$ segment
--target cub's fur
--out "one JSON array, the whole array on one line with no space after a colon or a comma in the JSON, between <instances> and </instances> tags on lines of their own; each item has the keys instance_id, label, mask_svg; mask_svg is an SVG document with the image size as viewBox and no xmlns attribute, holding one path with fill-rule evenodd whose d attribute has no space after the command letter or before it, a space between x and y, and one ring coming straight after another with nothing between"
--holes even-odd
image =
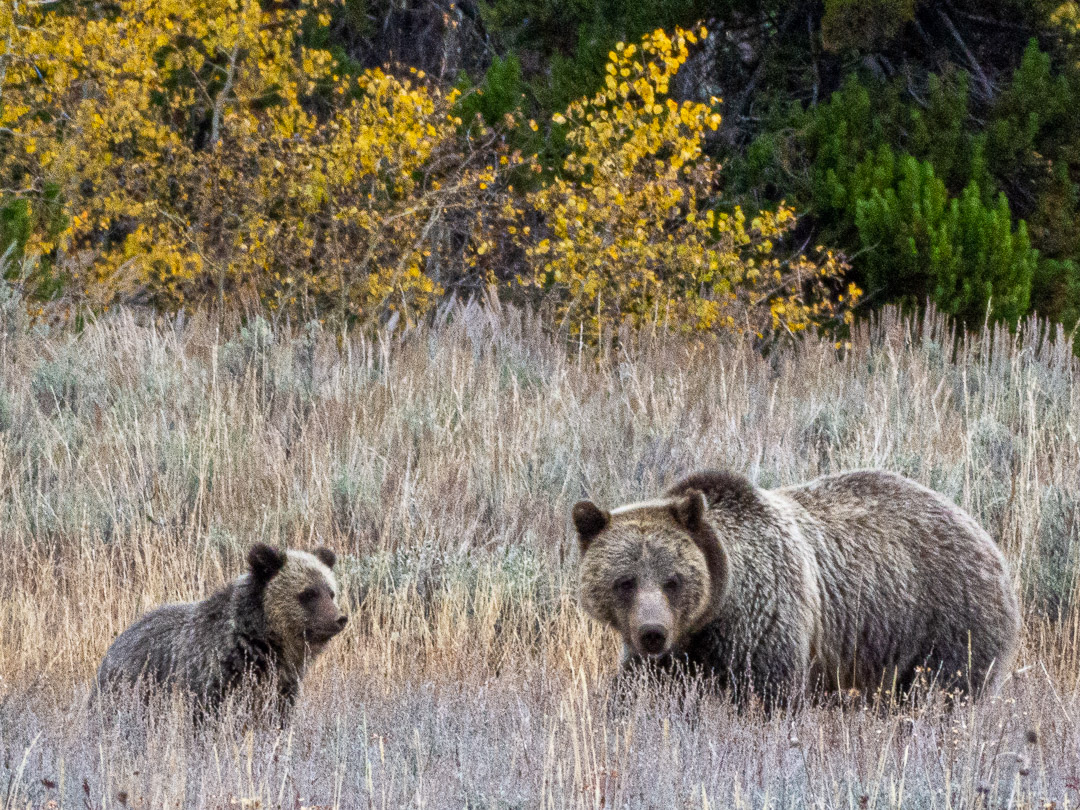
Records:
<instances>
[{"instance_id":1,"label":"cub's fur","mask_svg":"<svg viewBox=\"0 0 1080 810\"><path fill-rule=\"evenodd\" d=\"M952 688L980 690L1010 670L1017 650L1020 616L1007 565L998 547L968 514L942 496L908 479L876 469L825 476L805 484L771 491L756 488L737 475L704 471L679 482L659 499L606 511L586 500L575 505L572 513L580 544L580 598L585 611L619 631L624 641L624 662L683 663L734 688L744 698L749 689L770 704L810 689L907 690L922 666Z\"/></svg>"},{"instance_id":2,"label":"cub's fur","mask_svg":"<svg viewBox=\"0 0 1080 810\"><path fill-rule=\"evenodd\" d=\"M273 701L281 711L290 709L307 665L346 624L347 618L337 606L338 587L331 569L337 561L333 552L322 547L312 553L280 550L258 543L248 553L249 570L203 601L164 605L142 616L110 645L96 677L99 692L121 685L152 684L183 689L193 696L200 711L214 711L229 694L247 681L255 687L272 679L278 689Z\"/></svg>"}]
</instances>

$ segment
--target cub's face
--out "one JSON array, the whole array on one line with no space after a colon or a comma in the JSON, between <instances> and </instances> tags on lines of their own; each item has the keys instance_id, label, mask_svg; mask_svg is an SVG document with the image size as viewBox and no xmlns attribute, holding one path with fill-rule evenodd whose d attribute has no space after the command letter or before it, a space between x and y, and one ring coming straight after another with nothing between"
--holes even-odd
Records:
<instances>
[{"instance_id":1,"label":"cub's face","mask_svg":"<svg viewBox=\"0 0 1080 810\"><path fill-rule=\"evenodd\" d=\"M615 628L621 635L627 650L641 657L661 657L682 647L688 635L701 628L714 614L724 583L722 570L715 570L720 547L703 517L705 506L700 492L687 496L620 508L607 513L589 501L576 504L572 512L581 551L579 577L581 605L590 615ZM708 542L717 547L710 567Z\"/></svg>"},{"instance_id":2,"label":"cub's face","mask_svg":"<svg viewBox=\"0 0 1080 810\"><path fill-rule=\"evenodd\" d=\"M291 550L284 552L270 548L274 564L281 563L266 581L263 601L268 623L273 630L290 644L302 643L314 652L318 652L346 626L347 617L338 606L338 586L332 571L336 558L333 552L324 547L311 553ZM258 576L257 566L252 565L253 575ZM257 546L248 557L255 557Z\"/></svg>"},{"instance_id":3,"label":"cub's face","mask_svg":"<svg viewBox=\"0 0 1080 810\"><path fill-rule=\"evenodd\" d=\"M303 639L312 647L319 648L340 632L346 626L347 618L338 606L338 586L331 570L334 559L332 553L326 549L319 549L314 556L318 557L319 553L331 555L329 563L322 560L324 570L311 567L306 560L300 563L300 567L307 576L302 575L296 586L307 582L294 596L303 611Z\"/></svg>"}]
</instances>

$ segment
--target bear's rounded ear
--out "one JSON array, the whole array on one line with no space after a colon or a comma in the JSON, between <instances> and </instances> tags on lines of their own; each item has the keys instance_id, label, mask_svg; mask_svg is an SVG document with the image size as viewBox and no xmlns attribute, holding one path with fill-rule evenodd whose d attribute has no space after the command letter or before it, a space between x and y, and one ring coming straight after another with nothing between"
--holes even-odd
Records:
<instances>
[{"instance_id":1,"label":"bear's rounded ear","mask_svg":"<svg viewBox=\"0 0 1080 810\"><path fill-rule=\"evenodd\" d=\"M264 543L257 543L250 548L248 555L248 561L251 573L257 582L267 582L280 571L286 561L286 553Z\"/></svg>"},{"instance_id":2,"label":"bear's rounded ear","mask_svg":"<svg viewBox=\"0 0 1080 810\"><path fill-rule=\"evenodd\" d=\"M696 531L701 527L706 509L706 503L704 495L699 489L689 489L671 504L671 511L674 519L687 530L692 532Z\"/></svg>"},{"instance_id":3,"label":"bear's rounded ear","mask_svg":"<svg viewBox=\"0 0 1080 810\"><path fill-rule=\"evenodd\" d=\"M314 550L313 554L318 560L331 569L335 566L337 558L335 553L327 547L321 547Z\"/></svg>"},{"instance_id":4,"label":"bear's rounded ear","mask_svg":"<svg viewBox=\"0 0 1080 810\"><path fill-rule=\"evenodd\" d=\"M584 554L594 538L611 522L609 513L601 509L591 501L580 501L573 506L572 513L572 519L579 536L580 551Z\"/></svg>"}]
</instances>

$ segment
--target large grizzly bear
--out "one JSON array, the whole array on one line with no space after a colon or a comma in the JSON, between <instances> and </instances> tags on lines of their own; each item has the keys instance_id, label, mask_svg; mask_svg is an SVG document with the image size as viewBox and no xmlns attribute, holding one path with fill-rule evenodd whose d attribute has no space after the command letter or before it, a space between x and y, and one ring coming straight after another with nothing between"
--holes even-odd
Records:
<instances>
[{"instance_id":1,"label":"large grizzly bear","mask_svg":"<svg viewBox=\"0 0 1080 810\"><path fill-rule=\"evenodd\" d=\"M270 703L283 713L291 708L306 666L345 625L347 618L337 606L337 585L332 570L337 558L330 549L321 548L311 553L292 550L284 551L258 543L248 551L248 570L204 601L165 605L145 614L113 641L96 675L99 692L121 685L153 684L181 688L194 697L197 717L217 709L226 696L246 681L254 686L273 678L278 691Z\"/></svg>"},{"instance_id":2,"label":"large grizzly bear","mask_svg":"<svg viewBox=\"0 0 1080 810\"><path fill-rule=\"evenodd\" d=\"M751 691L769 705L818 689L907 690L921 666L953 689L978 691L1010 671L1017 648L1020 614L1005 561L998 547L967 513L937 493L894 473L868 469L823 477L802 485L766 491L729 472L701 472L671 487L663 498L606 511L586 500L575 505L572 514L580 545L580 599L587 613L618 630L624 642L624 665L685 663L690 671L713 676L744 700Z\"/></svg>"}]
</instances>

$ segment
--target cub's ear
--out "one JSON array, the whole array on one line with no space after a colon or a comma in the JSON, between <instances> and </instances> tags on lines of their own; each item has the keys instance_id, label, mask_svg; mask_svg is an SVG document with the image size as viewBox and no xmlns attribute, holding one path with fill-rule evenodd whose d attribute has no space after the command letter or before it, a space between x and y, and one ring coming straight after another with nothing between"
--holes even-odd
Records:
<instances>
[{"instance_id":1,"label":"cub's ear","mask_svg":"<svg viewBox=\"0 0 1080 810\"><path fill-rule=\"evenodd\" d=\"M331 569L335 566L337 558L335 553L327 547L320 547L312 552L315 557L326 566Z\"/></svg>"},{"instance_id":2,"label":"cub's ear","mask_svg":"<svg viewBox=\"0 0 1080 810\"><path fill-rule=\"evenodd\" d=\"M675 520L683 527L692 533L701 527L706 509L706 502L703 493L696 489L689 489L672 503L670 509Z\"/></svg>"},{"instance_id":3,"label":"cub's ear","mask_svg":"<svg viewBox=\"0 0 1080 810\"><path fill-rule=\"evenodd\" d=\"M609 513L601 509L591 501L580 501L573 506L572 513L572 519L578 533L580 550L582 554L586 551L593 540L611 522Z\"/></svg>"},{"instance_id":4,"label":"cub's ear","mask_svg":"<svg viewBox=\"0 0 1080 810\"><path fill-rule=\"evenodd\" d=\"M257 543L250 548L247 558L251 573L256 581L264 583L269 581L279 572L286 562L286 554L281 550L262 543Z\"/></svg>"}]
</instances>

